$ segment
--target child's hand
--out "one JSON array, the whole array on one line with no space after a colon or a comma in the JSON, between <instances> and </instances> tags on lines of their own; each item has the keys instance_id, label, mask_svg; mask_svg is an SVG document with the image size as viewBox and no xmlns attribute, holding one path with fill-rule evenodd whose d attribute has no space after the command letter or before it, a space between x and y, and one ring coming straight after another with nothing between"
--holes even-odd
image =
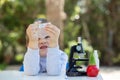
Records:
<instances>
[{"instance_id":1,"label":"child's hand","mask_svg":"<svg viewBox=\"0 0 120 80\"><path fill-rule=\"evenodd\" d=\"M29 40L28 45L28 47L35 49L38 48L38 32L39 28L38 27L38 23L33 23L35 24L30 24L27 29L26 32Z\"/></svg>"},{"instance_id":2,"label":"child's hand","mask_svg":"<svg viewBox=\"0 0 120 80\"><path fill-rule=\"evenodd\" d=\"M56 27L56 26L52 24L48 24L45 28L46 31L50 38L48 44L49 42L49 47L57 47L58 45L58 41L60 33L60 29Z\"/></svg>"}]
</instances>

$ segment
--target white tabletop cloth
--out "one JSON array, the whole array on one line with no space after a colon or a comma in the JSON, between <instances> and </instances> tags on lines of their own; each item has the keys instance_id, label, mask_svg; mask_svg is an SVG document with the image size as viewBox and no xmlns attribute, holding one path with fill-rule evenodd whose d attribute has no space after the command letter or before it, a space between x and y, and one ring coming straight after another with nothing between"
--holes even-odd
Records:
<instances>
[{"instance_id":1,"label":"white tabletop cloth","mask_svg":"<svg viewBox=\"0 0 120 80\"><path fill-rule=\"evenodd\" d=\"M98 77L89 77L85 76L75 77L66 77L65 75L55 76L49 76L45 73L40 73L39 75L35 76L28 76L24 74L25 73L18 71L14 71L11 70L7 71L0 71L0 80L103 80L101 76L101 75L96 76Z\"/></svg>"}]
</instances>

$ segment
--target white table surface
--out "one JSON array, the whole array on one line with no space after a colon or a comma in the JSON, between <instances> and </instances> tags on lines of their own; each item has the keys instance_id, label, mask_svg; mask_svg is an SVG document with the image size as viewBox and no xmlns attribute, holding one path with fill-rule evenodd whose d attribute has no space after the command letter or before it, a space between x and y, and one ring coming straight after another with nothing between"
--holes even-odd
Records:
<instances>
[{"instance_id":1,"label":"white table surface","mask_svg":"<svg viewBox=\"0 0 120 80\"><path fill-rule=\"evenodd\" d=\"M55 76L49 76L45 73L42 73L36 76L28 76L23 73L24 72L10 70L8 71L0 71L0 80L103 80L101 76L101 75L96 76L98 77L89 77L85 76L75 77L66 77L65 75Z\"/></svg>"}]
</instances>

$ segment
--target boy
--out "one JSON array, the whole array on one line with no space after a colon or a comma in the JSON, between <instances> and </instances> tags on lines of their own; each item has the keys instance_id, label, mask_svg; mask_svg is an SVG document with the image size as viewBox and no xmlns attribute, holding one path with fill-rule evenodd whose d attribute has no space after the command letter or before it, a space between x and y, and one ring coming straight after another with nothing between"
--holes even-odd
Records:
<instances>
[{"instance_id":1,"label":"boy","mask_svg":"<svg viewBox=\"0 0 120 80\"><path fill-rule=\"evenodd\" d=\"M59 29L54 25L50 23L47 23L48 22L44 19L39 19L34 22L34 23L29 25L26 31L26 33L28 37L28 39L27 50L25 54L23 63L24 65L24 73L27 75L36 75L40 73L46 72L49 75L56 75L65 74L65 72L67 60L68 59L66 54L62 51L59 48L58 40L59 38L60 33L60 29ZM43 26L46 26L42 28L39 27L37 27L43 23L45 23L47 24Z\"/></svg>"}]
</instances>

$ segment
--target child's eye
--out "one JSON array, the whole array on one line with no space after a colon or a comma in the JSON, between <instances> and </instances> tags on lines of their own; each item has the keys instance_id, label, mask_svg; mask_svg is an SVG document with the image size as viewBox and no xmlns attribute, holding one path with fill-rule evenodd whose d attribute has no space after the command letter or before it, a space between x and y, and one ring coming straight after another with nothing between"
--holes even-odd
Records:
<instances>
[{"instance_id":1,"label":"child's eye","mask_svg":"<svg viewBox=\"0 0 120 80\"><path fill-rule=\"evenodd\" d=\"M46 36L45 39L50 38L50 36Z\"/></svg>"},{"instance_id":2,"label":"child's eye","mask_svg":"<svg viewBox=\"0 0 120 80\"><path fill-rule=\"evenodd\" d=\"M41 38L38 38L38 40L41 40Z\"/></svg>"}]
</instances>

